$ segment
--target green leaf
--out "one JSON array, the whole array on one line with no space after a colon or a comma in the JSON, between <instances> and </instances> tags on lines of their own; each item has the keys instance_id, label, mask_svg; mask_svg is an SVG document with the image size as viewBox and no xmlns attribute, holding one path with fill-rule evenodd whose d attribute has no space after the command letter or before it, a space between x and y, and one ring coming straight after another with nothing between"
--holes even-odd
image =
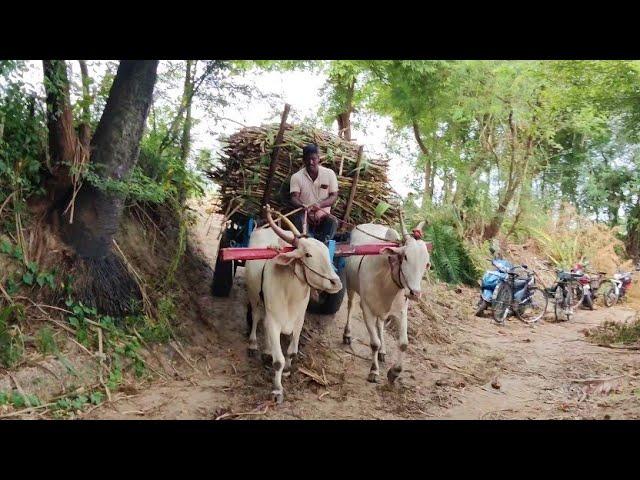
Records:
<instances>
[{"instance_id":1,"label":"green leaf","mask_svg":"<svg viewBox=\"0 0 640 480\"><path fill-rule=\"evenodd\" d=\"M98 391L97 391L90 393L90 400L92 404L97 405L103 402L104 396L105 395Z\"/></svg>"},{"instance_id":2,"label":"green leaf","mask_svg":"<svg viewBox=\"0 0 640 480\"><path fill-rule=\"evenodd\" d=\"M28 263L27 267L30 272L35 274L38 270L38 265L37 263L32 261Z\"/></svg>"},{"instance_id":3,"label":"green leaf","mask_svg":"<svg viewBox=\"0 0 640 480\"><path fill-rule=\"evenodd\" d=\"M0 252L6 254L11 254L13 250L13 248L11 244L7 241L3 239L1 243L0 241Z\"/></svg>"},{"instance_id":4,"label":"green leaf","mask_svg":"<svg viewBox=\"0 0 640 480\"><path fill-rule=\"evenodd\" d=\"M385 202L380 202L377 206L375 210L375 214L376 218L381 218L384 214L391 206L391 205Z\"/></svg>"},{"instance_id":5,"label":"green leaf","mask_svg":"<svg viewBox=\"0 0 640 480\"><path fill-rule=\"evenodd\" d=\"M73 317L69 317L69 323L75 327L78 328L79 326L79 322L78 318L71 316Z\"/></svg>"},{"instance_id":6,"label":"green leaf","mask_svg":"<svg viewBox=\"0 0 640 480\"><path fill-rule=\"evenodd\" d=\"M34 279L33 274L28 272L22 276L22 282L26 284L27 285L33 285Z\"/></svg>"}]
</instances>

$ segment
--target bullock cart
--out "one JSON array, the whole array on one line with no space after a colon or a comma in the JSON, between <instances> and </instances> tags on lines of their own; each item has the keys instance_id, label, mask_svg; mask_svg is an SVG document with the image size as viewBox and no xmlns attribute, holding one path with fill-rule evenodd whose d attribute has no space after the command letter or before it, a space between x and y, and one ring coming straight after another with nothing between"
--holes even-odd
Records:
<instances>
[{"instance_id":1,"label":"bullock cart","mask_svg":"<svg viewBox=\"0 0 640 480\"><path fill-rule=\"evenodd\" d=\"M363 147L326 132L305 126L286 123L290 107L286 104L280 123L258 127L245 127L228 138L218 167L207 174L220 188L219 212L224 213L223 225L219 238L219 249L212 282L213 296L228 296L231 291L236 269L247 261L273 258L279 252L268 248L248 248L250 234L263 223L263 208L267 204L289 216L297 211L289 201L289 178L302 167L302 147L308 143L316 143L320 149L321 165L335 170L339 185L339 197L331 211L339 222L338 234L327 244L333 265L344 284L344 257L355 255L377 255L384 247L398 244L382 240L378 243L354 246L349 245L350 230L357 224L376 222L394 224L399 212L398 199L388 184L386 161L367 158L363 153ZM308 309L314 313L333 314L340 308L345 292L344 288L336 294L320 293L317 299L310 300Z\"/></svg>"}]
</instances>

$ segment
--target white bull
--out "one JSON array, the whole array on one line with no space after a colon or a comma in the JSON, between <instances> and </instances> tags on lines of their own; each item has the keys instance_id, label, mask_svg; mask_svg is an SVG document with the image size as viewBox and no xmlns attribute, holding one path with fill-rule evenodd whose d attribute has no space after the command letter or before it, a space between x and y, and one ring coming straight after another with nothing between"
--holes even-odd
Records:
<instances>
[{"instance_id":1,"label":"white bull","mask_svg":"<svg viewBox=\"0 0 640 480\"><path fill-rule=\"evenodd\" d=\"M245 270L249 304L252 320L249 347L249 355L254 356L258 349L256 330L259 320L264 317L265 344L265 352L271 356L275 372L274 381L273 398L278 404L283 401L282 373L285 369L289 371L294 357L298 352L298 345L308 303L311 288L332 293L342 290L342 284L330 261L328 249L322 242L312 238L302 238L293 224L282 216L293 232L283 230L274 223L267 206L267 219L271 228L262 228L254 230L250 238L249 247L279 247L279 239L296 248L292 252L280 253L272 259L247 261ZM287 352L286 365L280 342L280 334L291 335Z\"/></svg>"},{"instance_id":2,"label":"white bull","mask_svg":"<svg viewBox=\"0 0 640 480\"><path fill-rule=\"evenodd\" d=\"M379 374L379 360L385 362L384 324L387 318L394 317L399 323L398 355L395 364L388 370L387 379L393 384L402 371L403 355L408 346L407 321L408 299L417 300L421 295L421 281L425 272L430 266L430 257L425 242L408 234L402 221L404 243L396 247L385 247L378 256L352 256L347 261L346 277L348 298L347 320L342 341L346 344L351 344L350 318L355 293L359 294L364 321L370 337L370 344L372 355L372 364L368 378L369 382L376 382ZM352 231L350 244L355 245L379 242L383 239L390 241L399 241L400 237L396 231L386 226L371 224L362 224ZM423 221L417 228L422 227Z\"/></svg>"}]
</instances>

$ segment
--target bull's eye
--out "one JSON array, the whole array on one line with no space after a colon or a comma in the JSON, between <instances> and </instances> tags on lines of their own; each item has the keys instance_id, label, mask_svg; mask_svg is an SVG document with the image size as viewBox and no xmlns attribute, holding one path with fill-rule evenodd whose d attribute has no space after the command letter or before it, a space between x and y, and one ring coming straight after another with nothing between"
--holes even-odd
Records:
<instances>
[{"instance_id":1,"label":"bull's eye","mask_svg":"<svg viewBox=\"0 0 640 480\"><path fill-rule=\"evenodd\" d=\"M305 253L305 255L308 259L309 258L313 256L309 253Z\"/></svg>"},{"instance_id":2,"label":"bull's eye","mask_svg":"<svg viewBox=\"0 0 640 480\"><path fill-rule=\"evenodd\" d=\"M404 258L406 260L408 260L407 256L405 253Z\"/></svg>"}]
</instances>

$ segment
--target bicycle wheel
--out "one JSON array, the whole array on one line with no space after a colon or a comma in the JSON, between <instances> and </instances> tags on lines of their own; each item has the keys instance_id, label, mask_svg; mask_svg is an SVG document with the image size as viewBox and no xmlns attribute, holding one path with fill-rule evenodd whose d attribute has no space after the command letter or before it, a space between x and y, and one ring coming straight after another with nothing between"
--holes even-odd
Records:
<instances>
[{"instance_id":1,"label":"bicycle wheel","mask_svg":"<svg viewBox=\"0 0 640 480\"><path fill-rule=\"evenodd\" d=\"M531 296L522 304L516 309L516 314L520 320L528 324L534 323L540 320L546 312L548 304L548 298L544 291L538 287L534 287L530 292Z\"/></svg>"},{"instance_id":2,"label":"bicycle wheel","mask_svg":"<svg viewBox=\"0 0 640 480\"><path fill-rule=\"evenodd\" d=\"M562 315L563 301L564 299L563 290L561 287L556 289L554 297L554 313L556 322L560 322Z\"/></svg>"},{"instance_id":3,"label":"bicycle wheel","mask_svg":"<svg viewBox=\"0 0 640 480\"><path fill-rule=\"evenodd\" d=\"M604 306L611 307L617 303L618 297L616 294L615 285L611 282L607 282L602 286Z\"/></svg>"},{"instance_id":4,"label":"bicycle wheel","mask_svg":"<svg viewBox=\"0 0 640 480\"><path fill-rule=\"evenodd\" d=\"M496 322L503 325L509 313L513 296L512 295L512 288L506 283L502 283L499 287L496 297L493 303L494 307L493 315Z\"/></svg>"},{"instance_id":5,"label":"bicycle wheel","mask_svg":"<svg viewBox=\"0 0 640 480\"><path fill-rule=\"evenodd\" d=\"M584 288L581 283L576 282L572 283L570 287L571 295L570 308L578 308L582 302L584 295Z\"/></svg>"},{"instance_id":6,"label":"bicycle wheel","mask_svg":"<svg viewBox=\"0 0 640 480\"><path fill-rule=\"evenodd\" d=\"M556 294L555 308L554 310L556 321L569 321L572 314L571 310L572 308L572 295L571 288L562 287L557 289Z\"/></svg>"}]
</instances>

